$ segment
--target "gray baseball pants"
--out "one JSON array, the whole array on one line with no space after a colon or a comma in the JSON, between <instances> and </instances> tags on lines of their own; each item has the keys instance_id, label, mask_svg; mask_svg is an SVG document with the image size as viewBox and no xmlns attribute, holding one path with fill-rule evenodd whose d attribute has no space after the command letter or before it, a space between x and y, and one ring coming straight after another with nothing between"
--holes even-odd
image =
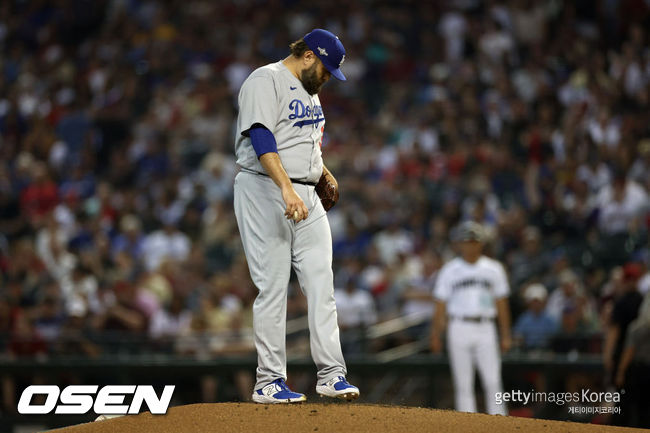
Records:
<instances>
[{"instance_id":1,"label":"gray baseball pants","mask_svg":"<svg viewBox=\"0 0 650 433\"><path fill-rule=\"evenodd\" d=\"M332 247L331 233L326 213L313 186L294 183L294 188L309 210L308 219L296 223L283 215L286 208L279 188L271 178L243 171L236 176L234 188L234 209L251 277L259 292L253 305L255 342L258 358L256 390L279 378L286 379L286 338L287 292L291 268L295 270L302 290L307 299L311 354L318 369L318 383L322 383L340 375L346 376L346 368L340 344L336 307L333 292Z\"/></svg>"}]
</instances>

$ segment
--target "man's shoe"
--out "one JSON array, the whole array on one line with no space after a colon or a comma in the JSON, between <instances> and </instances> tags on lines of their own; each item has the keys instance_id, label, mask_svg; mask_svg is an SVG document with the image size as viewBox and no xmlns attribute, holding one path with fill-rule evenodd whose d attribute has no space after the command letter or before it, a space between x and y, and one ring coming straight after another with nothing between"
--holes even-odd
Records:
<instances>
[{"instance_id":1,"label":"man's shoe","mask_svg":"<svg viewBox=\"0 0 650 433\"><path fill-rule=\"evenodd\" d=\"M282 403L297 403L306 401L306 396L303 394L292 392L288 387L283 379L277 379L260 389L253 391L252 400L257 403L269 404Z\"/></svg>"},{"instance_id":2,"label":"man's shoe","mask_svg":"<svg viewBox=\"0 0 650 433\"><path fill-rule=\"evenodd\" d=\"M316 392L322 396L343 399L349 401L359 398L360 392L358 388L348 383L344 376L338 376L321 385L316 385Z\"/></svg>"}]
</instances>

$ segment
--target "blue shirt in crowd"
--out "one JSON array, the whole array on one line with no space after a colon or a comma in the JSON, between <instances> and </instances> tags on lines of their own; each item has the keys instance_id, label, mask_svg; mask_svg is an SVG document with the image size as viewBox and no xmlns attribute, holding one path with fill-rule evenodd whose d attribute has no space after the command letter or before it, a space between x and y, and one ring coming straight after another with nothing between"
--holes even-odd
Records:
<instances>
[{"instance_id":1,"label":"blue shirt in crowd","mask_svg":"<svg viewBox=\"0 0 650 433\"><path fill-rule=\"evenodd\" d=\"M524 341L524 347L527 349L537 349L546 348L550 339L558 331L558 325L553 318L543 311L538 314L528 310L519 317L515 325L514 330L515 335L523 337Z\"/></svg>"}]
</instances>

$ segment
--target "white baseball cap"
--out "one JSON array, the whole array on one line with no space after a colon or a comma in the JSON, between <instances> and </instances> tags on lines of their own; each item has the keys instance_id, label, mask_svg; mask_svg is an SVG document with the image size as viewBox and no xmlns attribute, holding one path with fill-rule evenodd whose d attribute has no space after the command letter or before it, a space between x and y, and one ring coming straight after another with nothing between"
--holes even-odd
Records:
<instances>
[{"instance_id":1,"label":"white baseball cap","mask_svg":"<svg viewBox=\"0 0 650 433\"><path fill-rule=\"evenodd\" d=\"M541 284L537 283L531 285L527 287L524 293L524 298L527 302L534 300L544 300L547 298L548 292L545 286Z\"/></svg>"}]
</instances>

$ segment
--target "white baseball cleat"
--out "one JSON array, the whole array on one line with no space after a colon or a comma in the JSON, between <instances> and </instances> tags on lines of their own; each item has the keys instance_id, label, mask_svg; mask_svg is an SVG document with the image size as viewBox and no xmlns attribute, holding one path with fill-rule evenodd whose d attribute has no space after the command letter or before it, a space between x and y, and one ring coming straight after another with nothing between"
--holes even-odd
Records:
<instances>
[{"instance_id":1,"label":"white baseball cleat","mask_svg":"<svg viewBox=\"0 0 650 433\"><path fill-rule=\"evenodd\" d=\"M328 382L316 386L316 392L322 396L343 399L349 401L359 398L360 392L358 388L348 383L344 376L339 376L329 380Z\"/></svg>"}]
</instances>

